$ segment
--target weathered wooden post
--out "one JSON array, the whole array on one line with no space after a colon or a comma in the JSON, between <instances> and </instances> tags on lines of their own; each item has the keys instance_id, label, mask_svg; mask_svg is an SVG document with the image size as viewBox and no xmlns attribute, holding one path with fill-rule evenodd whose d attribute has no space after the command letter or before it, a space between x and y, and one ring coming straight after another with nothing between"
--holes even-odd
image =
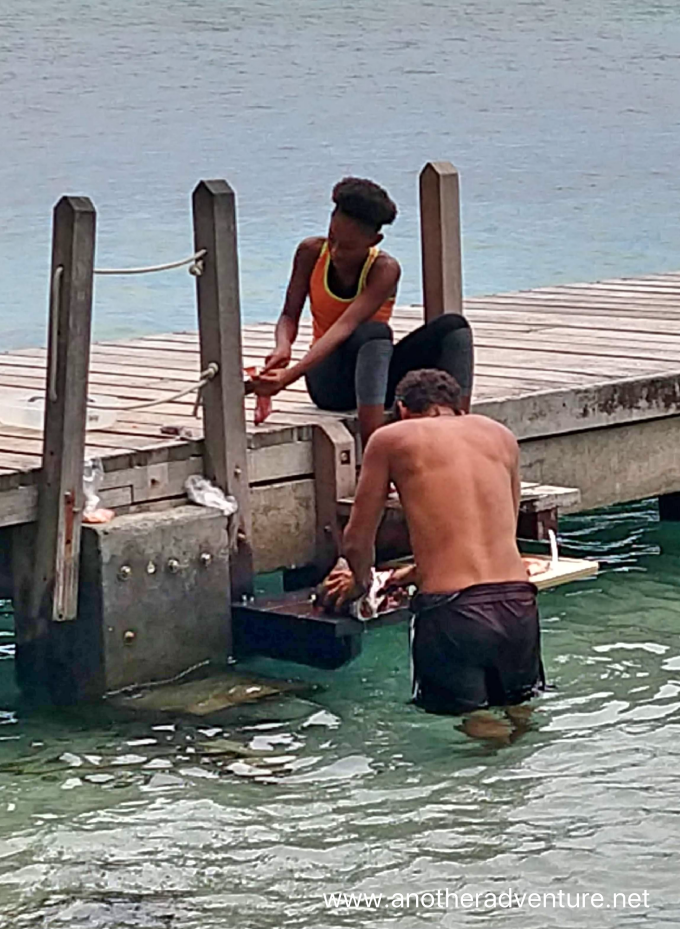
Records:
<instances>
[{"instance_id":1,"label":"weathered wooden post","mask_svg":"<svg viewBox=\"0 0 680 929\"><path fill-rule=\"evenodd\" d=\"M429 321L444 313L462 313L462 267L459 178L458 171L449 161L427 163L420 174L420 198L421 244L423 294L425 321Z\"/></svg>"},{"instance_id":2,"label":"weathered wooden post","mask_svg":"<svg viewBox=\"0 0 680 929\"><path fill-rule=\"evenodd\" d=\"M337 560L341 545L341 531L338 518L338 502L353 495L356 488L356 449L354 437L341 422L329 421L313 426L313 444L317 532L316 537L316 565L321 576L325 576Z\"/></svg>"},{"instance_id":3,"label":"weathered wooden post","mask_svg":"<svg viewBox=\"0 0 680 929\"><path fill-rule=\"evenodd\" d=\"M195 251L205 250L202 273L197 278L197 297L202 371L212 362L219 366L218 375L203 389L205 475L224 491L237 499L239 507L238 547L231 561L231 587L233 600L251 593L253 582L253 563L251 539L251 511L246 457L247 453L244 400L235 193L225 180L200 181L193 193L193 210Z\"/></svg>"},{"instance_id":4,"label":"weathered wooden post","mask_svg":"<svg viewBox=\"0 0 680 929\"><path fill-rule=\"evenodd\" d=\"M27 694L52 696L55 684L59 687L59 659L53 648L53 623L70 623L77 617L84 459L91 324L96 215L92 202L86 197L64 196L54 208L50 298L50 316L42 466L34 556L30 546L20 545L18 581L19 591L15 600L17 641L16 664L19 683Z\"/></svg>"}]
</instances>

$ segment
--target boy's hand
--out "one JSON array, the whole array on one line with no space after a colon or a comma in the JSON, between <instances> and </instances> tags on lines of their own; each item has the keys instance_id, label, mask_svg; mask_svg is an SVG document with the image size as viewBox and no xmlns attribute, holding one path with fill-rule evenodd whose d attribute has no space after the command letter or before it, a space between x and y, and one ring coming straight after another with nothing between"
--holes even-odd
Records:
<instances>
[{"instance_id":1,"label":"boy's hand","mask_svg":"<svg viewBox=\"0 0 680 929\"><path fill-rule=\"evenodd\" d=\"M288 371L283 368L277 368L269 371L263 371L251 379L252 392L261 397L273 397L292 383Z\"/></svg>"},{"instance_id":2,"label":"boy's hand","mask_svg":"<svg viewBox=\"0 0 680 929\"><path fill-rule=\"evenodd\" d=\"M261 373L267 373L270 371L287 367L290 363L292 355L292 350L290 345L277 345L273 352L265 358L265 364Z\"/></svg>"}]
</instances>

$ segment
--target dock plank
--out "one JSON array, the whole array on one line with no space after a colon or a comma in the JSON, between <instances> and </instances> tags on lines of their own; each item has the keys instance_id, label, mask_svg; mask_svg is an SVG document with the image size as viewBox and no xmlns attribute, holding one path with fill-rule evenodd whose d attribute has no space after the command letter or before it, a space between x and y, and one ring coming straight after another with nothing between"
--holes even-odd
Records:
<instances>
[{"instance_id":1,"label":"dock plank","mask_svg":"<svg viewBox=\"0 0 680 929\"><path fill-rule=\"evenodd\" d=\"M531 429L559 433L584 427L578 411L587 407L589 428L680 413L680 401L673 393L673 383L680 378L680 271L658 275L552 286L465 299L463 308L474 330L476 349L475 404L514 423L532 422ZM115 463L125 451L135 456L135 468L157 461L159 447L175 455L187 441L160 431L166 426L184 427L196 441L202 437L202 416L193 417L193 395L143 410L127 409L136 402L161 401L190 384L200 373L199 341L195 331L144 335L134 339L107 339L92 346L90 383L92 392L122 406L112 428L87 433L88 450ZM321 412L312 404L302 380L274 399L274 411L265 429L252 426L254 398L245 400L249 434L274 445L281 431L348 416ZM15 430L0 423L0 489L32 478L41 461L42 434L35 430ZM26 348L0 354L0 390L19 388L44 392L46 361L44 348ZM243 364L261 366L273 346L275 323L268 321L243 325ZM392 321L396 338L401 338L423 322L422 306L398 306ZM311 341L312 328L307 314L302 318L293 357L300 359ZM633 392L629 407L618 409L612 398L618 390ZM286 465L279 462L275 472L259 469L257 474L274 473L283 479ZM0 493L0 525L4 507Z\"/></svg>"}]
</instances>

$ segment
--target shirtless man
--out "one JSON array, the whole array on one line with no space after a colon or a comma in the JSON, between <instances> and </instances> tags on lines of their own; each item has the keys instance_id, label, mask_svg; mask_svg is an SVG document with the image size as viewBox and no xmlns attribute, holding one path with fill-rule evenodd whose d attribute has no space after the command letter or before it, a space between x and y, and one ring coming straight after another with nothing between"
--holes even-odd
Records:
<instances>
[{"instance_id":1,"label":"shirtless man","mask_svg":"<svg viewBox=\"0 0 680 929\"><path fill-rule=\"evenodd\" d=\"M398 490L409 530L416 565L398 576L400 584L417 583L418 593L414 599L411 644L413 664L413 702L429 712L458 715L491 706L512 706L532 697L542 680L536 588L530 583L515 540L520 493L518 444L511 432L499 423L479 415L465 415L460 409L460 390L454 378L439 370L422 370L409 373L398 385L396 395L400 421L377 430L367 445L352 515L343 537L343 553L351 570L334 569L324 583L324 605L335 609L363 594L370 580L375 538L391 481Z\"/></svg>"}]
</instances>

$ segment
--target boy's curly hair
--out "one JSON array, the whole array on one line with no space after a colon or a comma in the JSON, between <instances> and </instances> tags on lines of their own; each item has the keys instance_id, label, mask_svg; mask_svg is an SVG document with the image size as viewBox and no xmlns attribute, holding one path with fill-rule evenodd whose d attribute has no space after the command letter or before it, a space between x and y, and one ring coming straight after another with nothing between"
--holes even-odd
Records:
<instances>
[{"instance_id":1,"label":"boy's curly hair","mask_svg":"<svg viewBox=\"0 0 680 929\"><path fill-rule=\"evenodd\" d=\"M420 369L409 373L403 377L397 386L395 399L401 402L411 413L418 414L424 413L433 406L442 406L451 408L455 412L459 412L460 408L461 391L458 383L451 375L444 371L437 369Z\"/></svg>"},{"instance_id":2,"label":"boy's curly hair","mask_svg":"<svg viewBox=\"0 0 680 929\"><path fill-rule=\"evenodd\" d=\"M380 230L383 225L390 224L394 221L397 215L397 207L383 188L370 180L354 177L346 177L335 185L332 192L332 199L339 211L376 232Z\"/></svg>"}]
</instances>

